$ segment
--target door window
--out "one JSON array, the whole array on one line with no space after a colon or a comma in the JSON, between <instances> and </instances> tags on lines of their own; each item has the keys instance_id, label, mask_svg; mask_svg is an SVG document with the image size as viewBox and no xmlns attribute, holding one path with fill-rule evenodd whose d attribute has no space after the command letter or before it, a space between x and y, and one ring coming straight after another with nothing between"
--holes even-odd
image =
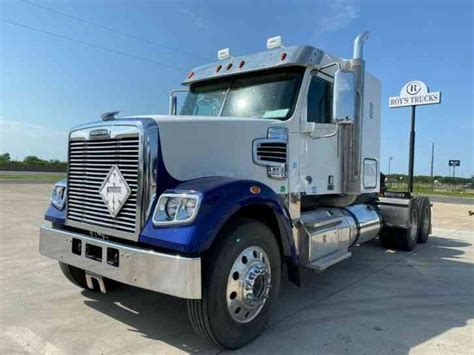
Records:
<instances>
[{"instance_id":1,"label":"door window","mask_svg":"<svg viewBox=\"0 0 474 355\"><path fill-rule=\"evenodd\" d=\"M308 92L307 105L307 122L322 123L332 123L332 83L318 76L313 76L310 85Z\"/></svg>"}]
</instances>

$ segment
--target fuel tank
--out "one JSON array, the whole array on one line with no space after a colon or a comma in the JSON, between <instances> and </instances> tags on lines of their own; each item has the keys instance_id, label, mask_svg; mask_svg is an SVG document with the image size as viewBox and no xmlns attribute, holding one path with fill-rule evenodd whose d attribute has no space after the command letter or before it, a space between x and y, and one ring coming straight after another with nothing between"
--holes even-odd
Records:
<instances>
[{"instance_id":1,"label":"fuel tank","mask_svg":"<svg viewBox=\"0 0 474 355\"><path fill-rule=\"evenodd\" d=\"M357 243L361 243L369 241L377 236L381 227L381 219L377 211L373 206L365 204L356 204L345 208L321 207L311 211L304 212L301 216L301 227L305 230L306 234L300 244L300 256L302 261L305 265L319 269L323 269L350 256L350 249Z\"/></svg>"}]
</instances>

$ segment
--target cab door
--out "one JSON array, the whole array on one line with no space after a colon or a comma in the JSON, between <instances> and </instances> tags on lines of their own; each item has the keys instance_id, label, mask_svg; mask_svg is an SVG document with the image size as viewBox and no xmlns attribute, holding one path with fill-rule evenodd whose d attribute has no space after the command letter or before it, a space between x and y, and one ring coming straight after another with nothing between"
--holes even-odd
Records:
<instances>
[{"instance_id":1,"label":"cab door","mask_svg":"<svg viewBox=\"0 0 474 355\"><path fill-rule=\"evenodd\" d=\"M301 138L300 157L304 157L301 162L300 167L300 183L304 188L304 192L309 195L332 194L340 193L341 189L339 176L341 172L340 153L338 150L339 144L337 125L333 122L332 111L333 89L333 81L331 77L318 72L313 72L310 77L307 92L306 102L305 106L306 112L302 111L302 120L305 125L315 129L310 132L301 132Z\"/></svg>"}]
</instances>

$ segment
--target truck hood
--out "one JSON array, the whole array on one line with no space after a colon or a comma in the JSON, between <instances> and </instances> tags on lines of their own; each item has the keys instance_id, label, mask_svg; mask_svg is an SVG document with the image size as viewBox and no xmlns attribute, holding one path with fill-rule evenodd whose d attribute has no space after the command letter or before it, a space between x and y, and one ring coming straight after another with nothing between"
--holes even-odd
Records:
<instances>
[{"instance_id":1,"label":"truck hood","mask_svg":"<svg viewBox=\"0 0 474 355\"><path fill-rule=\"evenodd\" d=\"M252 156L253 141L257 138L267 137L268 127L282 126L286 123L279 120L271 119L228 117L182 116L144 116L154 120L158 123L159 131L159 139L164 165L171 176L180 181L186 181L197 178L212 176L223 176L246 179L251 179L269 183L265 167L254 164Z\"/></svg>"}]
</instances>

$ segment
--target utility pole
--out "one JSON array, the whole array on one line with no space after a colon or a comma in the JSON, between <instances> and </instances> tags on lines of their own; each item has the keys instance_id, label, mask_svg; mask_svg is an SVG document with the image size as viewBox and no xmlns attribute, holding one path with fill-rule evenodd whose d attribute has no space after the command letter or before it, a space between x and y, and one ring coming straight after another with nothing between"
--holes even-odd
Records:
<instances>
[{"instance_id":1,"label":"utility pole","mask_svg":"<svg viewBox=\"0 0 474 355\"><path fill-rule=\"evenodd\" d=\"M390 175L391 171L391 162L393 159L393 157L389 157L388 168L388 175Z\"/></svg>"},{"instance_id":2,"label":"utility pole","mask_svg":"<svg viewBox=\"0 0 474 355\"><path fill-rule=\"evenodd\" d=\"M431 177L432 189L434 189L434 142L432 142L432 146L431 159Z\"/></svg>"}]
</instances>

